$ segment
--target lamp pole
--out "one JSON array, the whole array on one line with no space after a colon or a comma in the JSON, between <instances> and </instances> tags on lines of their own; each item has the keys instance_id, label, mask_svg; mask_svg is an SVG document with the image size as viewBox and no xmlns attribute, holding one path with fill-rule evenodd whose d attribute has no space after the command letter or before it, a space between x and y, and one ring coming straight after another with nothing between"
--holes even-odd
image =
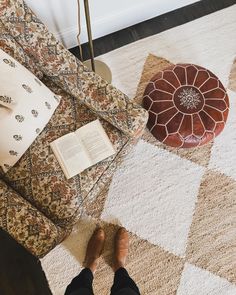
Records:
<instances>
[{"instance_id":1,"label":"lamp pole","mask_svg":"<svg viewBox=\"0 0 236 295\"><path fill-rule=\"evenodd\" d=\"M88 0L84 0L84 4L86 20L87 30L88 37L89 43L89 47L91 63L91 67L94 72L95 72L95 67L94 56L94 52L92 36L91 26L90 17L89 5Z\"/></svg>"},{"instance_id":2,"label":"lamp pole","mask_svg":"<svg viewBox=\"0 0 236 295\"><path fill-rule=\"evenodd\" d=\"M112 74L111 71L107 65L103 62L94 58L94 53L93 42L91 25L90 14L89 6L89 2L88 0L84 0L84 5L86 22L88 38L89 48L90 56L90 60L84 62L85 65L90 69L99 75L105 80L110 83L111 83L112 78ZM79 4L79 0L78 0L78 4Z\"/></svg>"}]
</instances>

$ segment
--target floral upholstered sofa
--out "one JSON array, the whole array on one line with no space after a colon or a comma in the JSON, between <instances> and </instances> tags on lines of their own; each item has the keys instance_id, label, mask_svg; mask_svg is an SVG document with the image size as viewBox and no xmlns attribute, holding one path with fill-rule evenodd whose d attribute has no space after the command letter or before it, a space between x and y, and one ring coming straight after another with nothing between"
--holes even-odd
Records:
<instances>
[{"instance_id":1,"label":"floral upholstered sofa","mask_svg":"<svg viewBox=\"0 0 236 295\"><path fill-rule=\"evenodd\" d=\"M32 253L41 258L65 238L70 232L74 223L79 219L85 200L95 200L107 187L115 169L130 146L136 142L145 127L147 119L147 112L139 106L133 103L121 92L98 76L84 67L82 63L58 42L45 26L30 9L23 0L1 0L0 5L0 48L17 60L33 73L55 93L62 97L60 104L44 129L17 163L7 172L0 171L0 227L6 231L16 240ZM117 151L116 155L101 162L67 181L50 147L49 143L65 134L73 131L98 117Z\"/></svg>"}]
</instances>

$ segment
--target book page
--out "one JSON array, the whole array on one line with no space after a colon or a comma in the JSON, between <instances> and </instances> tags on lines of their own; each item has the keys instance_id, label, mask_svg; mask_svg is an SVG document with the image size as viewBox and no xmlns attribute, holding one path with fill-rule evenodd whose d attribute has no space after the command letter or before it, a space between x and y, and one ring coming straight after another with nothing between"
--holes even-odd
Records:
<instances>
[{"instance_id":1,"label":"book page","mask_svg":"<svg viewBox=\"0 0 236 295\"><path fill-rule=\"evenodd\" d=\"M115 150L99 120L96 120L82 127L75 132L76 134L80 139L90 158L93 165L101 161L114 154L115 154Z\"/></svg>"},{"instance_id":2,"label":"book page","mask_svg":"<svg viewBox=\"0 0 236 295\"><path fill-rule=\"evenodd\" d=\"M54 152L57 157L60 164L67 178L70 178L81 172L87 168L92 165L88 155L81 142L78 138L75 133L69 133L51 143L51 146Z\"/></svg>"}]
</instances>

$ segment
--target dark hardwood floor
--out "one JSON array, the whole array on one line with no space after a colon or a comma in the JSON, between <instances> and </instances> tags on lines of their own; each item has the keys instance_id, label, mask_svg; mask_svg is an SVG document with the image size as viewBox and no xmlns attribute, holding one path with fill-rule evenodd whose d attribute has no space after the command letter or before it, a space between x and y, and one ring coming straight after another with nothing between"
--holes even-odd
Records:
<instances>
[{"instance_id":1,"label":"dark hardwood floor","mask_svg":"<svg viewBox=\"0 0 236 295\"><path fill-rule=\"evenodd\" d=\"M0 295L47 295L51 294L46 281L45 276L42 270L39 260L30 254L18 244L6 233L0 230ZM95 55L100 55L127 44L182 24L211 13L234 4L236 4L236 0L204 0L165 14L138 24L117 32L98 39L94 41ZM85 59L89 58L88 49L88 44L83 45ZM72 53L79 57L79 52L77 47L71 49Z\"/></svg>"},{"instance_id":2,"label":"dark hardwood floor","mask_svg":"<svg viewBox=\"0 0 236 295\"><path fill-rule=\"evenodd\" d=\"M28 252L14 240L4 231L0 230L0 295L50 295L52 294L50 290L46 279L39 260Z\"/></svg>"}]
</instances>

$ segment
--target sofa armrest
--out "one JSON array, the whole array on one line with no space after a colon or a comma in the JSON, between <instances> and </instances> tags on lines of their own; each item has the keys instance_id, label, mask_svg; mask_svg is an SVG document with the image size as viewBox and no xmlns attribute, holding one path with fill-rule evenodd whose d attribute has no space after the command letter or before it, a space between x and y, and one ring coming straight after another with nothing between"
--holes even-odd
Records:
<instances>
[{"instance_id":1,"label":"sofa armrest","mask_svg":"<svg viewBox=\"0 0 236 295\"><path fill-rule=\"evenodd\" d=\"M19 243L23 246L29 251L36 256L41 257L45 255L61 241L63 237L63 232L60 228L55 225L46 217L39 211L28 202L24 199L15 191L11 188L0 178L0 227L7 232Z\"/></svg>"},{"instance_id":2,"label":"sofa armrest","mask_svg":"<svg viewBox=\"0 0 236 295\"><path fill-rule=\"evenodd\" d=\"M29 56L33 57L43 73L55 82L62 88L70 94L78 99L104 119L109 122L129 136L138 136L145 128L148 116L146 110L134 103L124 94L108 83L99 76L89 70L72 54L58 42L55 38L22 0L14 1L10 0L11 5L0 5L0 16L7 29L22 47Z\"/></svg>"}]
</instances>

